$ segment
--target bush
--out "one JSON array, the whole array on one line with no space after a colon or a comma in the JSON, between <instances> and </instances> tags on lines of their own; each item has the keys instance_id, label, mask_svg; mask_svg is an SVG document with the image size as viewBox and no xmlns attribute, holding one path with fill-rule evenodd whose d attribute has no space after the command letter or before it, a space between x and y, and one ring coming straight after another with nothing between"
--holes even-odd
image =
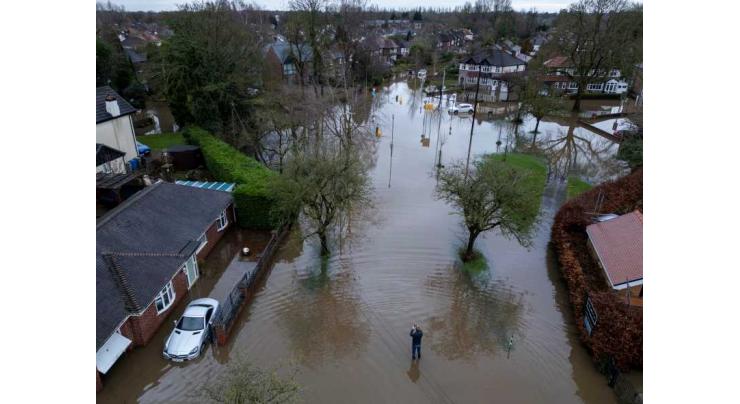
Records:
<instances>
[{"instance_id":1,"label":"bush","mask_svg":"<svg viewBox=\"0 0 740 404\"><path fill-rule=\"evenodd\" d=\"M237 184L233 194L237 211L237 222L240 226L257 229L274 229L276 221L271 213L271 209L274 201L268 190L270 182L275 178L276 174L254 159L242 153L233 147L200 128L193 127L185 129L184 136L189 142L200 147L208 170L218 181L233 182Z\"/></svg>"}]
</instances>

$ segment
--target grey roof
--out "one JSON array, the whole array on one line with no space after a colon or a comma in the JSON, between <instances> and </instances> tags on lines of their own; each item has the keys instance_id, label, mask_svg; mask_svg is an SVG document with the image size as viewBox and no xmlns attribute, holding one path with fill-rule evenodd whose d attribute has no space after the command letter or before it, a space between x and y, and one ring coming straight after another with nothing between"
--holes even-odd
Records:
<instances>
[{"instance_id":1,"label":"grey roof","mask_svg":"<svg viewBox=\"0 0 740 404\"><path fill-rule=\"evenodd\" d=\"M96 228L96 341L98 349L129 315L137 313L146 308L197 247L197 240L214 222L223 210L232 203L232 197L229 193L160 182L141 190L98 221Z\"/></svg>"},{"instance_id":2,"label":"grey roof","mask_svg":"<svg viewBox=\"0 0 740 404\"><path fill-rule=\"evenodd\" d=\"M121 115L118 116L124 116L136 112L136 109L114 90L109 86L96 87L96 124L104 122L113 119L112 115L107 112L105 105L105 99L108 95L112 95L116 97L118 102Z\"/></svg>"},{"instance_id":3,"label":"grey roof","mask_svg":"<svg viewBox=\"0 0 740 404\"><path fill-rule=\"evenodd\" d=\"M125 48L124 51L127 56L131 62L131 63L135 64L142 63L147 61L147 58L146 54L139 53L132 49Z\"/></svg>"},{"instance_id":4,"label":"grey roof","mask_svg":"<svg viewBox=\"0 0 740 404\"><path fill-rule=\"evenodd\" d=\"M96 143L96 167L116 159L125 156L125 153L117 149L98 143Z\"/></svg>"},{"instance_id":5,"label":"grey roof","mask_svg":"<svg viewBox=\"0 0 740 404\"><path fill-rule=\"evenodd\" d=\"M277 41L267 46L266 50L272 49L280 60L282 64L289 63L293 57L298 57L300 52L300 56L303 60L301 61L306 62L312 60L312 48L308 44L304 44L299 47L283 41ZM290 54L292 49L292 55Z\"/></svg>"},{"instance_id":6,"label":"grey roof","mask_svg":"<svg viewBox=\"0 0 740 404\"><path fill-rule=\"evenodd\" d=\"M479 64L495 66L509 66L526 65L526 63L506 52L496 49L492 49L492 50L470 57L464 61L468 64Z\"/></svg>"}]
</instances>

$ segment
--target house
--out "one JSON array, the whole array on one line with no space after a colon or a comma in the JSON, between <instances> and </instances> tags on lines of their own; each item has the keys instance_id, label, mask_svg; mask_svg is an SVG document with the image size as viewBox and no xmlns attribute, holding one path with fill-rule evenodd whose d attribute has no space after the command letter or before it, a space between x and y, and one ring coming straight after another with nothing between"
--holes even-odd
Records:
<instances>
[{"instance_id":1,"label":"house","mask_svg":"<svg viewBox=\"0 0 740 404\"><path fill-rule=\"evenodd\" d=\"M494 99L500 101L508 101L509 85L512 78L523 74L526 69L526 63L504 51L495 48L480 54L468 57L460 63L459 68L458 82L461 86L470 88L476 86L478 82L478 77L480 74L480 89L495 95Z\"/></svg>"},{"instance_id":2,"label":"house","mask_svg":"<svg viewBox=\"0 0 740 404\"><path fill-rule=\"evenodd\" d=\"M293 45L285 41L277 40L266 46L264 51L268 68L273 75L289 81L297 80L300 67L303 64L303 79L307 80L310 75L309 71L311 64L313 50L307 43L300 46Z\"/></svg>"},{"instance_id":3,"label":"house","mask_svg":"<svg viewBox=\"0 0 740 404\"><path fill-rule=\"evenodd\" d=\"M99 143L96 143L96 173L103 173L107 174L111 173L122 174L126 173L126 167L124 159L125 153L121 151Z\"/></svg>"},{"instance_id":4,"label":"house","mask_svg":"<svg viewBox=\"0 0 740 404\"><path fill-rule=\"evenodd\" d=\"M370 52L370 56L387 64L392 64L399 57L399 46L393 40L377 35L373 35L362 40L362 46Z\"/></svg>"},{"instance_id":5,"label":"house","mask_svg":"<svg viewBox=\"0 0 740 404\"><path fill-rule=\"evenodd\" d=\"M598 222L587 226L588 244L593 256L603 271L610 287L615 290L626 294L629 289L630 296L642 298L643 272L643 216L638 210L603 222Z\"/></svg>"},{"instance_id":6,"label":"house","mask_svg":"<svg viewBox=\"0 0 740 404\"><path fill-rule=\"evenodd\" d=\"M560 92L573 93L578 92L578 84L572 77L578 74L567 56L557 56L545 61L544 66L548 72L544 79L545 83L555 90ZM628 92L628 84L622 77L621 72L617 69L612 69L607 73L605 70L601 79L596 82L588 84L585 92L593 93L616 94L622 94Z\"/></svg>"},{"instance_id":7,"label":"house","mask_svg":"<svg viewBox=\"0 0 740 404\"><path fill-rule=\"evenodd\" d=\"M410 50L409 41L400 40L395 42L398 46L398 56L401 57L405 57L409 55Z\"/></svg>"},{"instance_id":8,"label":"house","mask_svg":"<svg viewBox=\"0 0 740 404\"><path fill-rule=\"evenodd\" d=\"M98 220L96 231L96 370L98 389L102 387L101 374L106 374L123 353L133 347L147 345L176 305L188 295L188 291L199 278L198 261L205 258L235 220L233 199L230 193L162 182L157 182L139 192Z\"/></svg>"},{"instance_id":9,"label":"house","mask_svg":"<svg viewBox=\"0 0 740 404\"><path fill-rule=\"evenodd\" d=\"M137 148L132 116L136 112L135 108L109 86L96 87L96 143L104 145L124 153L124 160L127 162L139 156Z\"/></svg>"},{"instance_id":10,"label":"house","mask_svg":"<svg viewBox=\"0 0 740 404\"><path fill-rule=\"evenodd\" d=\"M532 54L536 54L546 42L548 38L547 39L547 34L546 34L542 32L537 32L535 36L533 37L531 41L532 47Z\"/></svg>"}]
</instances>

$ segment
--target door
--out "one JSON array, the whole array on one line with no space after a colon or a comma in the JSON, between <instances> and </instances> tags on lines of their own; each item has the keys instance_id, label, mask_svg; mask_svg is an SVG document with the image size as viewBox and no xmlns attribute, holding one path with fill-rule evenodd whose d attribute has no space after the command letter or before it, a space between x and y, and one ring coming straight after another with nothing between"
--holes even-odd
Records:
<instances>
[{"instance_id":1,"label":"door","mask_svg":"<svg viewBox=\"0 0 740 404\"><path fill-rule=\"evenodd\" d=\"M185 265L185 272L187 276L188 282L188 289L190 289L194 283L195 283L199 276L199 271L196 259L194 254L188 260Z\"/></svg>"}]
</instances>

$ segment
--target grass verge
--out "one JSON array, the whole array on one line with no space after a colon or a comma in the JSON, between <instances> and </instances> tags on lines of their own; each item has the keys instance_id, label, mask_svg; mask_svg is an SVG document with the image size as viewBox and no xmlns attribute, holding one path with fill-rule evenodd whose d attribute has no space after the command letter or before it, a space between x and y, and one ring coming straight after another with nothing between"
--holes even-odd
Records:
<instances>
[{"instance_id":1,"label":"grass verge","mask_svg":"<svg viewBox=\"0 0 740 404\"><path fill-rule=\"evenodd\" d=\"M187 142L181 133L162 133L164 134L138 136L137 141L150 147L154 151L160 151L174 145L185 145Z\"/></svg>"},{"instance_id":2,"label":"grass verge","mask_svg":"<svg viewBox=\"0 0 740 404\"><path fill-rule=\"evenodd\" d=\"M567 189L567 199L570 199L579 195L591 189L592 185L580 179L579 177L570 175L568 178Z\"/></svg>"}]
</instances>

